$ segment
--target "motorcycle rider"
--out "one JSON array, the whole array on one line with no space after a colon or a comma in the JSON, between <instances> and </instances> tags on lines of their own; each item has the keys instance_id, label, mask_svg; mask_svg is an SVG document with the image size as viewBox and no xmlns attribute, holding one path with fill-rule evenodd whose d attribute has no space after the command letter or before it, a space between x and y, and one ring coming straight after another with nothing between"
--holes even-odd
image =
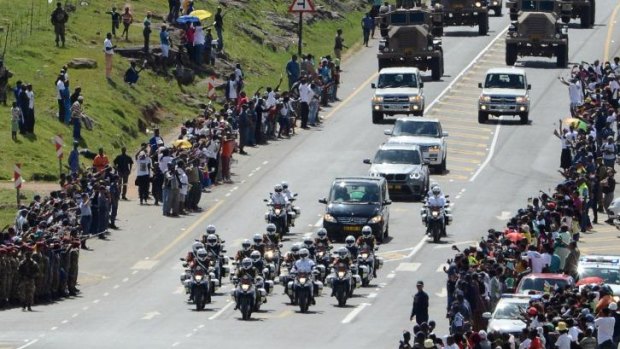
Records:
<instances>
[{"instance_id":1,"label":"motorcycle rider","mask_svg":"<svg viewBox=\"0 0 620 349\"><path fill-rule=\"evenodd\" d=\"M251 247L252 250L257 251L259 252L262 257L264 254L265 249L265 245L263 242L263 237L262 235L257 233L258 234L254 234L252 239L253 243Z\"/></svg>"},{"instance_id":2,"label":"motorcycle rider","mask_svg":"<svg viewBox=\"0 0 620 349\"><path fill-rule=\"evenodd\" d=\"M245 258L249 258L252 251L251 247L252 245L251 241L249 239L245 239L242 243L242 249L238 251L235 257L235 261L240 262Z\"/></svg>"},{"instance_id":3,"label":"motorcycle rider","mask_svg":"<svg viewBox=\"0 0 620 349\"><path fill-rule=\"evenodd\" d=\"M359 247L356 243L356 242L355 238L351 235L350 235L345 238L345 247L349 252L351 258L356 259L359 253Z\"/></svg>"},{"instance_id":4,"label":"motorcycle rider","mask_svg":"<svg viewBox=\"0 0 620 349\"><path fill-rule=\"evenodd\" d=\"M441 189L438 185L434 185L431 190L431 195L427 199L426 204L429 210L428 212L430 213L430 209L435 207L439 207L443 210L446 206L447 202L445 197L441 191ZM447 224L447 217L444 217L444 229L443 233L445 236L445 232ZM430 231L430 227L427 223L427 235Z\"/></svg>"},{"instance_id":5,"label":"motorcycle rider","mask_svg":"<svg viewBox=\"0 0 620 349\"><path fill-rule=\"evenodd\" d=\"M377 244L375 238L372 233L372 228L366 225L362 228L361 235L357 240L357 244L361 249L365 244L368 248L370 253L373 257L371 266L373 273L373 277L377 278L376 273L374 251L376 244Z\"/></svg>"},{"instance_id":6,"label":"motorcycle rider","mask_svg":"<svg viewBox=\"0 0 620 349\"><path fill-rule=\"evenodd\" d=\"M202 246L193 253L195 257L189 264L189 268L190 268L192 275L198 267L201 267L205 273L207 273L209 264L208 257L208 253ZM193 299L193 289L190 289L189 301Z\"/></svg>"},{"instance_id":7,"label":"motorcycle rider","mask_svg":"<svg viewBox=\"0 0 620 349\"><path fill-rule=\"evenodd\" d=\"M249 277L252 281L253 284L258 273L256 269L254 268L253 263L251 258L246 257L241 261L240 266L237 270L235 276L236 280L240 280L245 277ZM235 299L236 303L235 310L239 310L238 293L239 292L235 292Z\"/></svg>"},{"instance_id":8,"label":"motorcycle rider","mask_svg":"<svg viewBox=\"0 0 620 349\"><path fill-rule=\"evenodd\" d=\"M282 189L283 187L282 194L288 199L289 203L287 207L287 213L290 214L293 210L292 203L294 199L293 193L289 190L289 187L288 182L284 181L281 183ZM291 219L291 223L290 221L291 226L294 226L294 219Z\"/></svg>"},{"instance_id":9,"label":"motorcycle rider","mask_svg":"<svg viewBox=\"0 0 620 349\"><path fill-rule=\"evenodd\" d=\"M340 247L337 252L337 256L334 260L332 266L332 274L335 275L336 273L336 268L338 265L342 263L346 266L347 270L350 270L353 261L350 257L349 250L345 247ZM336 294L334 293L334 289L332 286L332 291L331 295L332 297Z\"/></svg>"},{"instance_id":10,"label":"motorcycle rider","mask_svg":"<svg viewBox=\"0 0 620 349\"><path fill-rule=\"evenodd\" d=\"M332 245L332 243L329 239L327 235L327 232L325 228L320 228L317 232L317 236L314 241L314 244L316 248L320 247L324 247L327 249L331 249Z\"/></svg>"},{"instance_id":11,"label":"motorcycle rider","mask_svg":"<svg viewBox=\"0 0 620 349\"><path fill-rule=\"evenodd\" d=\"M205 248L206 246L207 251L212 253L216 256L221 256L222 246L219 239L218 239L217 235L213 234L209 234L206 239Z\"/></svg>"},{"instance_id":12,"label":"motorcycle rider","mask_svg":"<svg viewBox=\"0 0 620 349\"><path fill-rule=\"evenodd\" d=\"M290 251L285 254L284 258L284 262L289 265L291 266L300 258L299 255L300 248L301 250L300 244L296 243L291 246L291 247Z\"/></svg>"},{"instance_id":13,"label":"motorcycle rider","mask_svg":"<svg viewBox=\"0 0 620 349\"><path fill-rule=\"evenodd\" d=\"M255 250L253 251L252 251L250 255L250 259L252 260L253 266L259 273L263 271L264 266L264 262L262 256L259 251Z\"/></svg>"},{"instance_id":14,"label":"motorcycle rider","mask_svg":"<svg viewBox=\"0 0 620 349\"><path fill-rule=\"evenodd\" d=\"M271 194L270 199L270 204L273 205L278 205L283 206L281 207L287 210L288 210L289 202L288 198L283 194L283 190L282 185L278 184L274 186L274 193ZM288 215L284 215L284 228L287 233L288 231Z\"/></svg>"},{"instance_id":15,"label":"motorcycle rider","mask_svg":"<svg viewBox=\"0 0 620 349\"><path fill-rule=\"evenodd\" d=\"M315 266L315 262L309 258L310 254L307 248L302 248L299 252L300 259L295 262L291 270L291 273L303 273L307 274L309 278L313 281L313 286L310 293L311 302L314 306L316 303L314 297L314 280L312 272Z\"/></svg>"},{"instance_id":16,"label":"motorcycle rider","mask_svg":"<svg viewBox=\"0 0 620 349\"><path fill-rule=\"evenodd\" d=\"M276 233L277 229L274 223L269 223L266 228L266 234L263 234L263 241L267 244L272 244L276 246L278 246L280 242L280 236Z\"/></svg>"},{"instance_id":17,"label":"motorcycle rider","mask_svg":"<svg viewBox=\"0 0 620 349\"><path fill-rule=\"evenodd\" d=\"M303 248L306 248L309 252L310 258L314 260L315 260L316 252L316 250L314 244L314 239L313 239L310 237L305 237L303 241Z\"/></svg>"}]
</instances>

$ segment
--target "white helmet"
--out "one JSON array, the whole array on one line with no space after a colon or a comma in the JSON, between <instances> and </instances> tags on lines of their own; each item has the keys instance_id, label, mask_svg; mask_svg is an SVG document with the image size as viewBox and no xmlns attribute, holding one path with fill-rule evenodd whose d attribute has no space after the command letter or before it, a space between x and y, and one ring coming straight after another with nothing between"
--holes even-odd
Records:
<instances>
[{"instance_id":1,"label":"white helmet","mask_svg":"<svg viewBox=\"0 0 620 349\"><path fill-rule=\"evenodd\" d=\"M361 233L363 236L367 238L371 236L372 234L372 228L369 226L367 225L362 228Z\"/></svg>"},{"instance_id":2,"label":"white helmet","mask_svg":"<svg viewBox=\"0 0 620 349\"><path fill-rule=\"evenodd\" d=\"M218 240L217 236L214 234L209 234L207 237L207 245L210 246L215 246L217 244Z\"/></svg>"},{"instance_id":3,"label":"white helmet","mask_svg":"<svg viewBox=\"0 0 620 349\"><path fill-rule=\"evenodd\" d=\"M201 248L197 250L196 255L198 260L202 262L204 262L207 258L208 254L206 250L203 248Z\"/></svg>"},{"instance_id":4,"label":"white helmet","mask_svg":"<svg viewBox=\"0 0 620 349\"><path fill-rule=\"evenodd\" d=\"M262 235L258 233L253 235L253 240L254 244L258 245L263 243L263 239Z\"/></svg>"},{"instance_id":5,"label":"white helmet","mask_svg":"<svg viewBox=\"0 0 620 349\"><path fill-rule=\"evenodd\" d=\"M215 234L216 232L216 228L215 226L211 224L212 225L208 225L206 229L207 234Z\"/></svg>"},{"instance_id":6,"label":"white helmet","mask_svg":"<svg viewBox=\"0 0 620 349\"><path fill-rule=\"evenodd\" d=\"M245 239L242 243L242 247L244 251L248 251L251 247L251 241L249 239Z\"/></svg>"},{"instance_id":7,"label":"white helmet","mask_svg":"<svg viewBox=\"0 0 620 349\"><path fill-rule=\"evenodd\" d=\"M341 247L338 251L338 256L341 258L346 258L348 256L349 252L347 248L345 247Z\"/></svg>"},{"instance_id":8,"label":"white helmet","mask_svg":"<svg viewBox=\"0 0 620 349\"><path fill-rule=\"evenodd\" d=\"M282 185L278 184L274 186L274 191L277 193L281 193L283 189Z\"/></svg>"},{"instance_id":9,"label":"white helmet","mask_svg":"<svg viewBox=\"0 0 620 349\"><path fill-rule=\"evenodd\" d=\"M274 235L276 233L277 229L276 225L272 223L269 223L266 228L267 234L268 235Z\"/></svg>"},{"instance_id":10,"label":"white helmet","mask_svg":"<svg viewBox=\"0 0 620 349\"><path fill-rule=\"evenodd\" d=\"M305 248L302 248L299 252L299 256L302 258L306 258L309 257L309 250Z\"/></svg>"},{"instance_id":11,"label":"white helmet","mask_svg":"<svg viewBox=\"0 0 620 349\"><path fill-rule=\"evenodd\" d=\"M431 192L432 190L433 195L435 195L436 196L441 194L441 188L437 185L436 185L432 188Z\"/></svg>"},{"instance_id":12,"label":"white helmet","mask_svg":"<svg viewBox=\"0 0 620 349\"><path fill-rule=\"evenodd\" d=\"M345 238L345 242L348 247L352 247L355 243L356 240L355 239L352 235L350 235Z\"/></svg>"},{"instance_id":13,"label":"white helmet","mask_svg":"<svg viewBox=\"0 0 620 349\"><path fill-rule=\"evenodd\" d=\"M251 258L253 262L256 262L260 260L261 258L261 256L260 252L255 250L250 254L250 258Z\"/></svg>"},{"instance_id":14,"label":"white helmet","mask_svg":"<svg viewBox=\"0 0 620 349\"><path fill-rule=\"evenodd\" d=\"M203 243L197 241L192 244L192 252L197 256L198 249L199 250L204 248L204 247Z\"/></svg>"},{"instance_id":15,"label":"white helmet","mask_svg":"<svg viewBox=\"0 0 620 349\"><path fill-rule=\"evenodd\" d=\"M324 228L320 228L317 232L317 237L321 240L323 240L327 238L327 230Z\"/></svg>"},{"instance_id":16,"label":"white helmet","mask_svg":"<svg viewBox=\"0 0 620 349\"><path fill-rule=\"evenodd\" d=\"M281 185L284 190L288 189L288 182L284 181L281 183Z\"/></svg>"},{"instance_id":17,"label":"white helmet","mask_svg":"<svg viewBox=\"0 0 620 349\"><path fill-rule=\"evenodd\" d=\"M242 268L247 270L252 268L253 264L251 259L246 257L246 258L243 259L241 263Z\"/></svg>"}]
</instances>

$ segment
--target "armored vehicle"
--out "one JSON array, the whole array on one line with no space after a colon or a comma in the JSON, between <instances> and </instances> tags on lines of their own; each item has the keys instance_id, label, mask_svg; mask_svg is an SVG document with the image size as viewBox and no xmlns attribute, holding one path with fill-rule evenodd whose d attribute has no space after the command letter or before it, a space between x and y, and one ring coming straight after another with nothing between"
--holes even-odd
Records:
<instances>
[{"instance_id":1,"label":"armored vehicle","mask_svg":"<svg viewBox=\"0 0 620 349\"><path fill-rule=\"evenodd\" d=\"M441 41L438 37L442 35L443 31L441 14L433 12L429 7L415 7L413 8L402 8L383 14L379 17L385 34L379 43L378 64L379 70L388 67L416 67L421 70L431 70L433 80L439 80L443 74L444 68Z\"/></svg>"},{"instance_id":2,"label":"armored vehicle","mask_svg":"<svg viewBox=\"0 0 620 349\"><path fill-rule=\"evenodd\" d=\"M560 12L561 2L552 0L518 0L510 4L519 8L518 12L517 21L512 23L507 33L506 42L506 64L510 66L514 65L518 56L557 57L557 67L566 67L568 60L568 26L560 21Z\"/></svg>"},{"instance_id":3,"label":"armored vehicle","mask_svg":"<svg viewBox=\"0 0 620 349\"><path fill-rule=\"evenodd\" d=\"M595 19L595 0L563 0L562 3L561 14L561 18L563 23L569 23L571 18L575 19L578 18L580 19L580 24L581 28L590 28L594 25Z\"/></svg>"},{"instance_id":4,"label":"armored vehicle","mask_svg":"<svg viewBox=\"0 0 620 349\"><path fill-rule=\"evenodd\" d=\"M487 0L434 0L432 3L435 10L440 11L443 15L443 22L444 26L478 26L478 31L479 35L487 35L489 28L488 10L487 5ZM499 6L501 7L501 2Z\"/></svg>"}]
</instances>

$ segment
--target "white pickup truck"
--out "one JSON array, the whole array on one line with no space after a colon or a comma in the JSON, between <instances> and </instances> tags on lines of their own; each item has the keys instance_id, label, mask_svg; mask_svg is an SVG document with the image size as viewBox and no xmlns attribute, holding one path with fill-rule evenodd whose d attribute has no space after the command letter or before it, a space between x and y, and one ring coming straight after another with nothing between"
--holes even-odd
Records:
<instances>
[{"instance_id":1,"label":"white pickup truck","mask_svg":"<svg viewBox=\"0 0 620 349\"><path fill-rule=\"evenodd\" d=\"M425 105L425 101L423 93L423 88L424 84L421 78L419 70L413 67L389 67L380 70L377 84L371 84L371 87L376 90L372 100L372 119L373 123L379 123L383 121L384 116L389 115L405 114L407 115L412 114L416 116L423 116Z\"/></svg>"},{"instance_id":2,"label":"white pickup truck","mask_svg":"<svg viewBox=\"0 0 620 349\"><path fill-rule=\"evenodd\" d=\"M478 123L486 123L490 115L496 116L505 115L519 116L521 124L527 124L529 119L530 101L529 91L532 87L528 83L526 74L523 69L515 68L494 68L487 71L484 82L478 85L482 90L478 104Z\"/></svg>"}]
</instances>

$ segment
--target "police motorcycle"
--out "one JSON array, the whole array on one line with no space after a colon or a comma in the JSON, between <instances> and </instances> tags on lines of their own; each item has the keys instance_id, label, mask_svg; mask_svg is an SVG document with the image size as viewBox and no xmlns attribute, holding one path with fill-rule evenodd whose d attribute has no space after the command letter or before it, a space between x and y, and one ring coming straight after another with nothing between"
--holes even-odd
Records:
<instances>
[{"instance_id":1,"label":"police motorcycle","mask_svg":"<svg viewBox=\"0 0 620 349\"><path fill-rule=\"evenodd\" d=\"M297 271L292 268L291 271L292 280L289 281L287 289L289 297L291 298L291 304L299 306L300 312L307 313L310 305L315 303L314 298L321 295L323 287L323 283L314 279L319 272L315 269L308 271ZM299 254L302 259L306 259L309 257L309 253L307 249L304 248L300 250Z\"/></svg>"},{"instance_id":2,"label":"police motorcycle","mask_svg":"<svg viewBox=\"0 0 620 349\"><path fill-rule=\"evenodd\" d=\"M252 260L253 266L256 270L258 275L261 279L263 286L267 293L267 295L271 294L274 288L274 279L275 275L274 270L270 268L268 264L266 264L264 259L261 255L259 251L256 250L251 252L250 259Z\"/></svg>"},{"instance_id":3,"label":"police motorcycle","mask_svg":"<svg viewBox=\"0 0 620 349\"><path fill-rule=\"evenodd\" d=\"M206 304L211 302L211 298L214 288L220 285L214 274L213 268L208 266L208 252L203 248L198 248L194 254L193 265L189 268L181 275L180 279L186 290L186 294L190 294L190 299L195 305L197 311L203 310ZM188 267L185 257L180 259L184 262L184 267Z\"/></svg>"},{"instance_id":4,"label":"police motorcycle","mask_svg":"<svg viewBox=\"0 0 620 349\"><path fill-rule=\"evenodd\" d=\"M326 275L329 270L332 263L333 258L331 252L332 246L321 245L317 245L315 248L317 269L318 269L320 273L317 277L320 281L325 282L327 275Z\"/></svg>"},{"instance_id":5,"label":"police motorcycle","mask_svg":"<svg viewBox=\"0 0 620 349\"><path fill-rule=\"evenodd\" d=\"M289 216L294 220L296 216L295 212L287 213L287 204L280 202L274 202L274 193L269 193L270 198L262 200L268 205L268 210L265 214L265 221L276 225L276 231L278 235L282 238L285 234L289 232L290 223ZM282 185L276 185L274 189L275 192L281 194L282 192Z\"/></svg>"},{"instance_id":6,"label":"police motorcycle","mask_svg":"<svg viewBox=\"0 0 620 349\"><path fill-rule=\"evenodd\" d=\"M291 226L295 226L295 219L300 216L301 210L299 206L295 206L294 203L297 199L298 193L291 193L289 190L289 185L285 180L281 184L283 190L283 194L288 198L289 203L287 209L286 207L289 229Z\"/></svg>"},{"instance_id":7,"label":"police motorcycle","mask_svg":"<svg viewBox=\"0 0 620 349\"><path fill-rule=\"evenodd\" d=\"M263 258L265 263L265 270L266 268L265 277L269 280L274 280L280 275L280 271L282 260L280 250L280 246L281 248L283 244L267 243L265 245Z\"/></svg>"},{"instance_id":8,"label":"police motorcycle","mask_svg":"<svg viewBox=\"0 0 620 349\"><path fill-rule=\"evenodd\" d=\"M374 252L378 250L378 248L372 249L368 245L364 245L359 247L360 249L357 258L357 270L359 275L361 279L361 283L363 287L367 287L370 283L370 281L374 278L375 272L372 268L380 269L383 263L382 259L375 256Z\"/></svg>"},{"instance_id":9,"label":"police motorcycle","mask_svg":"<svg viewBox=\"0 0 620 349\"><path fill-rule=\"evenodd\" d=\"M327 283L332 289L332 296L336 297L339 307L344 307L347 301L353 294L353 292L357 285L361 284L361 277L357 273L357 267L354 265L349 266L349 264L341 261L342 260L348 258L349 254L348 250L344 246L338 250L338 256L340 260L333 266L333 273L327 277Z\"/></svg>"},{"instance_id":10,"label":"police motorcycle","mask_svg":"<svg viewBox=\"0 0 620 349\"><path fill-rule=\"evenodd\" d=\"M230 267L228 266L229 258L225 255L224 255L227 251L223 248L224 240L219 240L219 255L214 251L218 243L218 239L216 235L210 234L207 238L207 249L209 262L210 266L214 269L215 277L221 286L222 277L228 277L230 273Z\"/></svg>"},{"instance_id":11,"label":"police motorcycle","mask_svg":"<svg viewBox=\"0 0 620 349\"><path fill-rule=\"evenodd\" d=\"M260 310L260 306L266 302L267 292L264 287L264 280L257 272L252 272L253 266L253 261L249 258L244 258L237 267L246 272L239 278L237 275L231 276L231 280L234 286L234 290L231 292L231 296L236 303L235 310L239 309L242 315L242 320L249 320L252 313Z\"/></svg>"},{"instance_id":12,"label":"police motorcycle","mask_svg":"<svg viewBox=\"0 0 620 349\"><path fill-rule=\"evenodd\" d=\"M438 243L441 237L447 237L446 228L452 221L452 216L450 206L449 195L443 196L445 203L444 205L434 205L432 201L436 201L430 196L437 196L441 195L441 191L438 186L434 186L431 190L431 192L421 210L421 214L422 220L427 229L425 233L432 238L434 243Z\"/></svg>"}]
</instances>

